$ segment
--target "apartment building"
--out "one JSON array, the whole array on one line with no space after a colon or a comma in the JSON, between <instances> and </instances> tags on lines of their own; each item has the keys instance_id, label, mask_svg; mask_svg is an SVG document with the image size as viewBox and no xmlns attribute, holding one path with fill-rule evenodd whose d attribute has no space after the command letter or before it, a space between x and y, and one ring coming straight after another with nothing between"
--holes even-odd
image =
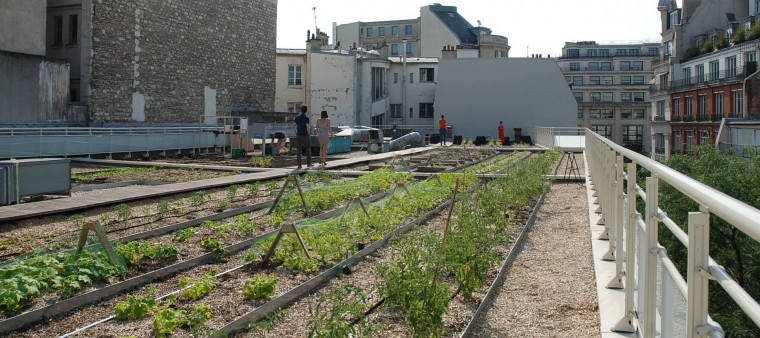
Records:
<instances>
[{"instance_id":1,"label":"apartment building","mask_svg":"<svg viewBox=\"0 0 760 338\"><path fill-rule=\"evenodd\" d=\"M659 54L660 47L659 43L621 44L601 44L594 41L583 41L579 42L567 42L562 50L562 56L557 59L557 63L573 93L578 104L577 111L578 126L588 128L617 143L637 151L648 151L650 142L648 137L650 133L648 119L651 114L651 107L649 95L649 85L652 78L652 66Z\"/></svg>"},{"instance_id":2,"label":"apartment building","mask_svg":"<svg viewBox=\"0 0 760 338\"><path fill-rule=\"evenodd\" d=\"M720 136L722 126L730 125L732 120L748 118L760 112L758 96L755 89L757 81L757 55L760 44L760 24L756 23L760 5L756 0L721 1L717 0L699 1L684 0L680 8L675 1L662 0L659 4L662 26L662 48L660 61L654 67L654 84L651 89L653 114L652 123L652 155L666 157L674 153L691 153L696 145L715 145L719 139L731 146L730 132Z\"/></svg>"},{"instance_id":3,"label":"apartment building","mask_svg":"<svg viewBox=\"0 0 760 338\"><path fill-rule=\"evenodd\" d=\"M456 6L444 6L439 4L420 7L420 17L413 19L396 20L390 21L358 22L343 24L335 26L333 34L335 43L343 49L362 48L368 51L376 51L383 57L405 56L409 57L440 58L444 46L459 49L473 50L469 57L493 58L498 57L508 57L510 47L506 37L492 34L490 28L479 26L474 26L459 14Z\"/></svg>"}]
</instances>

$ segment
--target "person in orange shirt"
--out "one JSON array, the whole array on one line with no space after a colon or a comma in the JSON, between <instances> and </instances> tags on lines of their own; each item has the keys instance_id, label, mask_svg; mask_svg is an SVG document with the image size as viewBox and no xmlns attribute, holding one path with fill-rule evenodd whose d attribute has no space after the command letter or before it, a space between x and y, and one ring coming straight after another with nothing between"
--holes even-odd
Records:
<instances>
[{"instance_id":1,"label":"person in orange shirt","mask_svg":"<svg viewBox=\"0 0 760 338\"><path fill-rule=\"evenodd\" d=\"M498 127L498 136L502 145L504 145L505 141L505 131L503 123L503 121L500 121Z\"/></svg>"},{"instance_id":2,"label":"person in orange shirt","mask_svg":"<svg viewBox=\"0 0 760 338\"><path fill-rule=\"evenodd\" d=\"M441 115L441 117L439 121L438 120L439 127L439 131L441 142L441 143L444 147L446 144L446 130L447 122L443 115Z\"/></svg>"}]
</instances>

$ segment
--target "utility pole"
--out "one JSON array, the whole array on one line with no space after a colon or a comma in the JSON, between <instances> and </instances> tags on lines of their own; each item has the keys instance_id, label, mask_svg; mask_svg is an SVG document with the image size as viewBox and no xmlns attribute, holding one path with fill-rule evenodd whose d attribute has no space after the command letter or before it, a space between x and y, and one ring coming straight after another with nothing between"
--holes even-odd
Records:
<instances>
[{"instance_id":1,"label":"utility pole","mask_svg":"<svg viewBox=\"0 0 760 338\"><path fill-rule=\"evenodd\" d=\"M406 57L407 39L402 39L402 65L403 70L402 79L402 112L401 110L402 118L402 125L405 126L407 121L406 117L407 111L407 74Z\"/></svg>"}]
</instances>

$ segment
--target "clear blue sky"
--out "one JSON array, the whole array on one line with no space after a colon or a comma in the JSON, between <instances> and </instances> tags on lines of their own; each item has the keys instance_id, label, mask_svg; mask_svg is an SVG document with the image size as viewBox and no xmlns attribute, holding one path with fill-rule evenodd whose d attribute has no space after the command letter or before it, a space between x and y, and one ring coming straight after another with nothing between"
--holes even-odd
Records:
<instances>
[{"instance_id":1,"label":"clear blue sky","mask_svg":"<svg viewBox=\"0 0 760 338\"><path fill-rule=\"evenodd\" d=\"M510 57L524 57L530 54L558 54L566 41L584 41L588 40L626 42L660 42L660 19L656 0L465 0L435 1L403 0L368 1L359 0L278 0L277 48L305 48L306 30L315 31L315 17L312 8L316 7L316 25L328 35L332 35L332 22L340 24L361 21L374 21L419 18L419 8L437 2L443 5L456 6L459 13L473 25L477 25L477 20L481 21L482 25L492 29L493 34L507 36L511 48Z\"/></svg>"}]
</instances>

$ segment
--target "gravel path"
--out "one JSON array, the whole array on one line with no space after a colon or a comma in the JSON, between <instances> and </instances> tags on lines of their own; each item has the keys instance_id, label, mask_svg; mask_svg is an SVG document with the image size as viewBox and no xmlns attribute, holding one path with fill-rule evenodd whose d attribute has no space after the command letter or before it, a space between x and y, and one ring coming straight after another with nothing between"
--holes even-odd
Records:
<instances>
[{"instance_id":1,"label":"gravel path","mask_svg":"<svg viewBox=\"0 0 760 338\"><path fill-rule=\"evenodd\" d=\"M588 209L585 196L585 187L576 183L559 183L553 185L538 213L535 225L528 234L524 244L506 275L504 284L489 308L482 316L474 336L479 337L600 337L600 324L590 237L588 231Z\"/></svg>"}]
</instances>

